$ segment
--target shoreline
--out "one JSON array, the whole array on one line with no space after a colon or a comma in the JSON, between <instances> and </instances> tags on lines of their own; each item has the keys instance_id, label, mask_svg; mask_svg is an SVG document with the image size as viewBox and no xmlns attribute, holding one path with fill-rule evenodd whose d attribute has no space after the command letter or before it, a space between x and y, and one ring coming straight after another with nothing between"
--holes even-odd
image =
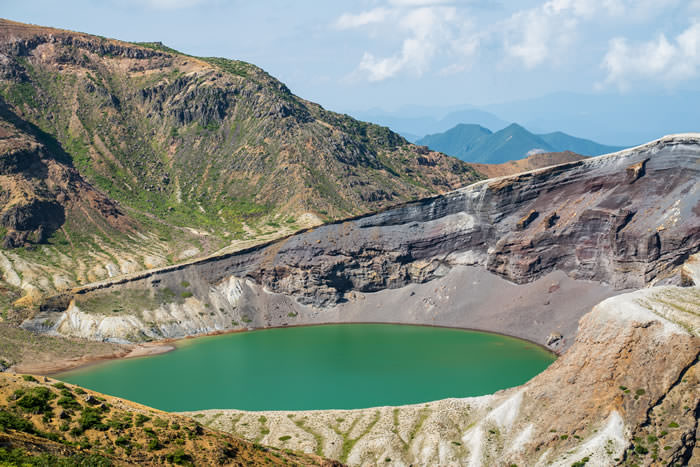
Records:
<instances>
[{"instance_id":1,"label":"shoreline","mask_svg":"<svg viewBox=\"0 0 700 467\"><path fill-rule=\"evenodd\" d=\"M327 322L285 325L254 328L225 330L176 338L171 338L139 344L130 344L121 351L103 355L93 356L86 356L36 364L20 364L9 368L6 372L21 374L31 374L54 377L65 372L82 369L108 361L147 357L168 353L178 349L178 343L190 340L232 334L275 329L337 325L376 324L425 327L451 329L465 331L478 332L516 339L538 347L556 358L561 357L562 352L551 349L542 344L515 335L482 329L433 324L380 321L332 322Z\"/></svg>"},{"instance_id":2,"label":"shoreline","mask_svg":"<svg viewBox=\"0 0 700 467\"><path fill-rule=\"evenodd\" d=\"M93 356L87 355L49 362L38 363L34 364L30 363L22 363L14 365L6 370L7 373L24 374L33 374L33 375L54 377L58 374L94 365L108 361L151 356L169 352L175 350L175 346L171 344L171 339L150 343L126 345L121 351L117 351L110 354L105 354Z\"/></svg>"}]
</instances>

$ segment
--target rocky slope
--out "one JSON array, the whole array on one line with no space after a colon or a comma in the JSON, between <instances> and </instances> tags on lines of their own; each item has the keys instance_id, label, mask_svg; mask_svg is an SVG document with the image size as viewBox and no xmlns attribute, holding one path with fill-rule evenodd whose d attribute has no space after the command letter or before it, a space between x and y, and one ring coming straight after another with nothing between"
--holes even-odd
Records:
<instances>
[{"instance_id":1,"label":"rocky slope","mask_svg":"<svg viewBox=\"0 0 700 467\"><path fill-rule=\"evenodd\" d=\"M283 84L252 64L231 60L187 56L157 43L133 44L84 34L0 20L0 176L3 190L0 197L0 234L4 242L0 257L4 283L33 296L126 273L177 263L192 257L269 239L329 220L373 211L390 205L454 189L480 178L471 167L453 158L412 145L388 129L336 114L292 94Z\"/></svg>"},{"instance_id":2,"label":"rocky slope","mask_svg":"<svg viewBox=\"0 0 700 467\"><path fill-rule=\"evenodd\" d=\"M331 466L340 464L317 456L270 448L203 427L193 419L167 413L47 378L0 373L0 464L9 466L16 465L114 466L149 465L309 465Z\"/></svg>"},{"instance_id":3,"label":"rocky slope","mask_svg":"<svg viewBox=\"0 0 700 467\"><path fill-rule=\"evenodd\" d=\"M551 344L570 345L578 318L598 301L620 290L664 283L688 284L682 265L700 249L700 230L697 183L700 135L681 135L668 137L631 150L483 182L443 195L356 219L325 225L269 244L83 287L47 300L38 314L23 324L27 329L64 335L129 342L260 326L355 320L362 315L372 321L429 322L493 330ZM369 313L367 304L380 298L397 304ZM513 290L508 294L493 294L483 286ZM421 303L411 299L410 293L421 295Z\"/></svg>"},{"instance_id":4,"label":"rocky slope","mask_svg":"<svg viewBox=\"0 0 700 467\"><path fill-rule=\"evenodd\" d=\"M262 441L277 446L314 452L355 465L467 465L471 466L516 465L524 466L693 465L700 463L700 447L697 443L700 404L700 288L666 287L652 288L618 296L604 301L582 318L574 345L545 371L524 385L483 397L443 400L419 405L351 410L280 412L251 413L232 410L213 410L188 414L208 425L252 439L260 432L260 420L264 418L267 431Z\"/></svg>"}]
</instances>

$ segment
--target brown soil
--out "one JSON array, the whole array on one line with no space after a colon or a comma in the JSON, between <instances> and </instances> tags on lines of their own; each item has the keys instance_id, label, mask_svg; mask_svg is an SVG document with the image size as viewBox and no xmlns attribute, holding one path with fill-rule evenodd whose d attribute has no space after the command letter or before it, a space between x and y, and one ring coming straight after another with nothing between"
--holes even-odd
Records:
<instances>
[{"instance_id":1,"label":"brown soil","mask_svg":"<svg viewBox=\"0 0 700 467\"><path fill-rule=\"evenodd\" d=\"M491 164L469 163L473 168L484 175L488 178L492 178L517 174L518 173L545 167L581 160L587 157L567 150L563 152L543 153L535 154L523 159L513 161L509 161L501 164Z\"/></svg>"}]
</instances>

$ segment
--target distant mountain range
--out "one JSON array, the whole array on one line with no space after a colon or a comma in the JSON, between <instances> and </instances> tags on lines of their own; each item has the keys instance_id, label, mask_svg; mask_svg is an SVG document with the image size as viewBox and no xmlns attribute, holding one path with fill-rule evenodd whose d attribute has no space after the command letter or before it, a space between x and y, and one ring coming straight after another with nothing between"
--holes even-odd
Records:
<instances>
[{"instance_id":1,"label":"distant mountain range","mask_svg":"<svg viewBox=\"0 0 700 467\"><path fill-rule=\"evenodd\" d=\"M418 140L417 144L424 145L434 150L457 157L468 162L494 164L500 164L508 161L520 159L536 153L570 151L584 155L593 156L618 151L624 147L608 146L560 132L541 134L534 134L518 124L512 124L496 132L477 124L460 124L445 132L429 135Z\"/></svg>"},{"instance_id":2,"label":"distant mountain range","mask_svg":"<svg viewBox=\"0 0 700 467\"><path fill-rule=\"evenodd\" d=\"M367 110L343 110L356 118L386 126L399 133L410 141L415 142L425 135L444 132L462 122L476 123L495 132L506 127L509 123L516 122L537 134L549 133L557 130L607 144L634 146L669 134L698 131L700 119L700 90L685 89L667 93L591 93L587 94L559 92L535 98L484 105L477 107L471 105L431 106L410 104L391 111L376 108Z\"/></svg>"},{"instance_id":3,"label":"distant mountain range","mask_svg":"<svg viewBox=\"0 0 700 467\"><path fill-rule=\"evenodd\" d=\"M474 122L492 131L496 131L506 127L509 122L503 120L492 113L474 108L462 108L454 109L443 115L439 115L429 108L412 107L395 113L384 112L380 110L373 110L362 112L352 112L353 116L361 120L375 123L389 127L410 141L415 142L424 136L430 134L443 132L463 122Z\"/></svg>"}]
</instances>

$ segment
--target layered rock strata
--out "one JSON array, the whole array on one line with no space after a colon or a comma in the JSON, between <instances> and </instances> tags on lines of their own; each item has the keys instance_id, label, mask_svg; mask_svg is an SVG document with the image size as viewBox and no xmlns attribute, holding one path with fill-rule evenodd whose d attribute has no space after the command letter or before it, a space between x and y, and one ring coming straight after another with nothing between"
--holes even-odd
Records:
<instances>
[{"instance_id":1,"label":"layered rock strata","mask_svg":"<svg viewBox=\"0 0 700 467\"><path fill-rule=\"evenodd\" d=\"M374 214L318 227L279 241L228 254L94 284L48 299L37 316L24 324L28 328L62 334L131 342L251 327L340 321L368 309L362 299L380 291L396 291L396 303L410 301L409 284L421 284L426 306L394 310L384 307L365 321L421 322L495 330L544 343L550 334L563 334L570 345L578 318L594 304L620 290L664 283L684 284L683 264L700 248L700 193L698 189L700 134L672 136L622 152L481 182L449 193ZM488 310L473 303L478 319L473 320L463 298L472 294L493 305L526 296L517 316L509 312L502 327L488 319ZM498 290L497 277L521 287L506 287L509 293L495 299L481 283ZM571 281L579 291L574 295L560 291L562 280ZM543 316L550 293L561 306ZM439 278L454 289L450 294L431 285ZM545 321L561 316L561 330ZM442 305L428 313L431 301ZM631 169L643 164L644 174ZM439 322L451 313L457 318ZM303 320L288 319L296 312Z\"/></svg>"}]
</instances>

